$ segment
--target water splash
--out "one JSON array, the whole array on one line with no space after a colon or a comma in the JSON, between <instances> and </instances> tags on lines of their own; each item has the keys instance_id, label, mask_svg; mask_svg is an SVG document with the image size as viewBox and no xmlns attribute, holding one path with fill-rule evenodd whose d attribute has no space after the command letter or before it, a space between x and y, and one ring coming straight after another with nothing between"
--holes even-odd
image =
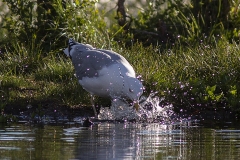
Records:
<instances>
[{"instance_id":1,"label":"water splash","mask_svg":"<svg viewBox=\"0 0 240 160\"><path fill-rule=\"evenodd\" d=\"M164 100L164 99L154 95L155 94L151 94L147 97L142 96L140 100L139 106L139 110L137 112L133 106L129 106L129 104L121 100L114 100L110 108L104 107L101 108L98 117L99 120L131 120L153 122L160 122L165 121L163 122L169 121L171 120L171 116L174 114L172 105L160 106L160 102Z\"/></svg>"}]
</instances>

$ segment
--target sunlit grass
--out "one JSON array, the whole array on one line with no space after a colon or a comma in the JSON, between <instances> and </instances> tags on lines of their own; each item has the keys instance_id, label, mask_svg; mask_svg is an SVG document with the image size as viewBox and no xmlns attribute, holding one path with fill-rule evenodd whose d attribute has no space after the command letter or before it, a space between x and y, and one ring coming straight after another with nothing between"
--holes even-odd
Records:
<instances>
[{"instance_id":1,"label":"sunlit grass","mask_svg":"<svg viewBox=\"0 0 240 160\"><path fill-rule=\"evenodd\" d=\"M125 56L133 65L138 74L142 75L143 82L146 88L146 95L150 92L158 92L158 96L163 96L168 103L172 103L176 108L199 107L228 107L237 109L239 105L239 92L240 87L239 83L240 79L240 73L239 58L240 56L239 45L235 43L231 44L224 40L222 40L215 43L215 46L206 44L202 44L191 46L181 46L181 44L176 45L174 48L168 49L163 52L159 52L157 48L151 47L146 48L139 45L134 46L130 49L118 51Z\"/></svg>"},{"instance_id":2,"label":"sunlit grass","mask_svg":"<svg viewBox=\"0 0 240 160\"><path fill-rule=\"evenodd\" d=\"M152 92L157 93L158 96L165 98L164 102L173 104L177 110L181 108L187 109L189 107L198 109L202 107L229 107L238 110L240 103L240 82L240 46L236 42L230 43L223 38L219 37L215 39L211 36L211 44L204 43L196 43L197 39L193 43L187 42L182 38L173 44L169 44L163 49L159 46L143 46L140 42L127 47L113 40L104 22L103 16L98 10L91 8L92 4L85 6L78 5L74 7L73 5L67 4L66 9L56 6L59 10L59 17L54 24L63 23L59 20L65 19L66 23L62 24L61 32L52 41L58 41L57 46L66 47L66 41L58 42L60 38L74 38L75 40L90 44L97 48L110 49L119 53L125 57L133 66L137 74L141 79L145 87L144 95L148 96ZM0 110L8 105L16 104L25 107L29 104L35 104L52 101L58 105L77 106L90 106L90 99L89 95L79 84L74 74L74 69L71 63L71 59L66 58L60 48L49 51L50 52L43 51L45 47L51 48L51 44L41 43L38 45L34 35L28 44L15 40L5 46L5 52L0 54ZM187 24L188 29L194 28L188 35L194 39L194 35L198 32L196 23L191 24ZM112 35L122 34L120 30ZM82 9L81 7L87 7Z\"/></svg>"},{"instance_id":3,"label":"sunlit grass","mask_svg":"<svg viewBox=\"0 0 240 160\"><path fill-rule=\"evenodd\" d=\"M208 106L217 107L231 107L237 110L239 105L240 73L240 68L239 64L240 58L240 49L238 44L234 43L231 44L223 40L215 43L215 46L211 45L203 44L191 46L182 46L180 43L173 47L162 52L156 47L144 47L140 44L136 44L129 48L125 48L114 43L111 49L123 55L133 66L137 73L141 78L146 89L144 93L147 97L150 92L156 92L158 96L165 97L165 102L174 104L175 108L198 107L204 107ZM28 55L28 51L23 48L18 48L18 50L11 51L7 49L7 54L0 57L1 77L0 89L1 91L1 102L5 104L18 103L20 100L22 106L32 103L37 103L43 101L52 101L60 105L66 105L70 106L81 105L85 105L90 106L89 94L79 85L77 79L74 75L74 69L70 60L60 51L55 54L50 54L42 58L35 59ZM29 67L24 68L25 64Z\"/></svg>"}]
</instances>

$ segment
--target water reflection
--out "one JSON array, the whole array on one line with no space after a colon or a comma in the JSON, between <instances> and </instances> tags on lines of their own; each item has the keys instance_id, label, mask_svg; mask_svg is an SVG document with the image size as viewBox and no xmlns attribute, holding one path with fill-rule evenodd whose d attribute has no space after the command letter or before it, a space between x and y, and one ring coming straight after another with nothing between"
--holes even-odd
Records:
<instances>
[{"instance_id":1,"label":"water reflection","mask_svg":"<svg viewBox=\"0 0 240 160\"><path fill-rule=\"evenodd\" d=\"M43 125L45 126L32 126L21 124L5 126L0 126L0 159L75 159L105 159L179 159L237 159L240 155L240 130L235 127L229 126L210 128L206 128L195 122L183 122L166 125L155 123L148 124L138 123L95 123L92 127L88 128L82 127L78 124L67 124L59 126Z\"/></svg>"}]
</instances>

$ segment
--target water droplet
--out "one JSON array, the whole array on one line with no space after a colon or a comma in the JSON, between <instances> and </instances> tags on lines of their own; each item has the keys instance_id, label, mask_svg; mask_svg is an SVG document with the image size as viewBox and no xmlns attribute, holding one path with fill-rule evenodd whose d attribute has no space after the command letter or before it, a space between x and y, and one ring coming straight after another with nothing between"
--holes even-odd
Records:
<instances>
[{"instance_id":1,"label":"water droplet","mask_svg":"<svg viewBox=\"0 0 240 160\"><path fill-rule=\"evenodd\" d=\"M154 82L153 85L157 85L157 82Z\"/></svg>"},{"instance_id":2,"label":"water droplet","mask_svg":"<svg viewBox=\"0 0 240 160\"><path fill-rule=\"evenodd\" d=\"M184 83L183 85L182 83L180 86L181 89L185 87Z\"/></svg>"},{"instance_id":3,"label":"water droplet","mask_svg":"<svg viewBox=\"0 0 240 160\"><path fill-rule=\"evenodd\" d=\"M142 77L143 76L139 75L137 77L138 79Z\"/></svg>"}]
</instances>

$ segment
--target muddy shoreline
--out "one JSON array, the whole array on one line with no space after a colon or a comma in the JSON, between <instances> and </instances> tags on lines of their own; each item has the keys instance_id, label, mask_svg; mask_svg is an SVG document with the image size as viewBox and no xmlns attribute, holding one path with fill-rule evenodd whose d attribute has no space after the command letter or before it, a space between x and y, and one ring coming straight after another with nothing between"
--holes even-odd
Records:
<instances>
[{"instance_id":1,"label":"muddy shoreline","mask_svg":"<svg viewBox=\"0 0 240 160\"><path fill-rule=\"evenodd\" d=\"M70 107L65 105L61 105L54 103L43 103L45 104L37 105L32 105L30 104L25 107L23 107L19 105L7 105L4 109L2 113L8 117L10 117L14 121L18 122L19 121L27 121L36 123L40 122L42 118L55 119L56 122L61 121L58 119L64 119L64 121L69 120L67 121L72 121L74 118L79 117L85 118L88 117L93 117L94 113L91 106L78 106Z\"/></svg>"},{"instance_id":2,"label":"muddy shoreline","mask_svg":"<svg viewBox=\"0 0 240 160\"><path fill-rule=\"evenodd\" d=\"M45 102L40 105L32 105L30 104L24 107L16 104L12 105L6 105L2 113L6 118L8 122L21 122L21 121L33 123L41 123L44 121L58 123L62 123L69 122L78 121L78 119L85 120L89 117L94 117L94 113L91 106L81 106L79 105L71 107L53 102ZM217 109L219 110L208 108L209 109L203 108L199 110L182 110L182 112L176 112L173 117L170 118L174 120L172 121L193 120L198 120L204 123L212 124L229 122L234 123L239 121L238 114L230 110L224 109ZM99 110L98 106L96 110Z\"/></svg>"}]
</instances>

